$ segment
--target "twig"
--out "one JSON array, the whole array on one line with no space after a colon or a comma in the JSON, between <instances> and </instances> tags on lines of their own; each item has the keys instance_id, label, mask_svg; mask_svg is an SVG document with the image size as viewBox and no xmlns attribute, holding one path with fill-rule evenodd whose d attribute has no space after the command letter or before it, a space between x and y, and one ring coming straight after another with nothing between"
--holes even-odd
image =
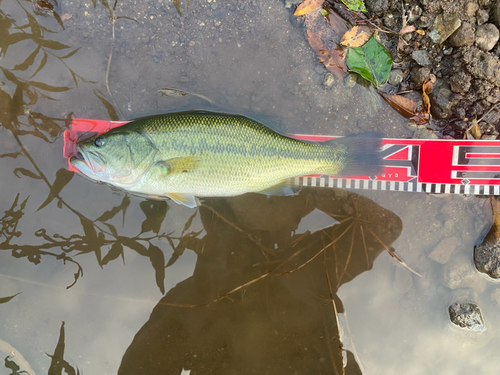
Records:
<instances>
[{"instance_id":1,"label":"twig","mask_svg":"<svg viewBox=\"0 0 500 375\"><path fill-rule=\"evenodd\" d=\"M340 239L353 225L353 223L351 223L344 231L342 234L325 246L318 252L315 255L299 266L292 270L286 271L282 273L275 275L276 276L280 276L286 274L292 273L302 268L308 264L312 261L318 256L326 249L330 246L332 245ZM302 251L300 251L296 253L291 257L282 263L283 265L287 262L293 257L300 253Z\"/></svg>"},{"instance_id":2,"label":"twig","mask_svg":"<svg viewBox=\"0 0 500 375\"><path fill-rule=\"evenodd\" d=\"M370 228L367 228L368 230L386 250L393 257L397 260L406 268L411 272L420 277L424 277L422 275L412 269L400 258L381 240L380 239Z\"/></svg>"},{"instance_id":3,"label":"twig","mask_svg":"<svg viewBox=\"0 0 500 375\"><path fill-rule=\"evenodd\" d=\"M480 119L472 121L472 125L466 130L467 132L471 130L473 126L474 126L479 123L479 122L483 120L483 118L487 115L494 109L500 105L500 102L490 108L487 112L482 115Z\"/></svg>"}]
</instances>

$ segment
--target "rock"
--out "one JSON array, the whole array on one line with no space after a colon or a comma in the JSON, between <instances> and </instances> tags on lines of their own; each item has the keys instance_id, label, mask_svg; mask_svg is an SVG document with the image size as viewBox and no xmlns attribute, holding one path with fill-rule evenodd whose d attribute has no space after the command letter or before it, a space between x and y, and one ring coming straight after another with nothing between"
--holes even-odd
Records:
<instances>
[{"instance_id":1,"label":"rock","mask_svg":"<svg viewBox=\"0 0 500 375\"><path fill-rule=\"evenodd\" d=\"M468 17L474 17L479 8L479 6L478 4L474 2L469 2L471 3L467 3L465 7L465 15Z\"/></svg>"},{"instance_id":2,"label":"rock","mask_svg":"<svg viewBox=\"0 0 500 375\"><path fill-rule=\"evenodd\" d=\"M449 307L449 314L451 322L456 325L467 330L479 332L485 329L484 321L481 312L479 308L476 304L468 302L454 302Z\"/></svg>"},{"instance_id":3,"label":"rock","mask_svg":"<svg viewBox=\"0 0 500 375\"><path fill-rule=\"evenodd\" d=\"M423 125L419 125L421 126L417 126L417 128L412 138L415 139L439 139L438 135L433 131L429 129L428 129Z\"/></svg>"},{"instance_id":4,"label":"rock","mask_svg":"<svg viewBox=\"0 0 500 375\"><path fill-rule=\"evenodd\" d=\"M457 246L461 241L456 237L449 237L441 240L441 241L429 255L429 258L439 263L443 264L447 263L451 255Z\"/></svg>"},{"instance_id":5,"label":"rock","mask_svg":"<svg viewBox=\"0 0 500 375\"><path fill-rule=\"evenodd\" d=\"M477 13L476 18L477 26L482 25L488 21L489 17L489 13L488 11L484 9L480 9Z\"/></svg>"},{"instance_id":6,"label":"rock","mask_svg":"<svg viewBox=\"0 0 500 375\"><path fill-rule=\"evenodd\" d=\"M495 45L499 39L500 35L498 28L494 25L490 23L486 23L478 27L476 34L476 45L481 49L486 52L491 50Z\"/></svg>"},{"instance_id":7,"label":"rock","mask_svg":"<svg viewBox=\"0 0 500 375\"><path fill-rule=\"evenodd\" d=\"M418 65L423 66L427 66L431 64L428 54L426 50L414 50L412 53L412 57L416 62Z\"/></svg>"},{"instance_id":8,"label":"rock","mask_svg":"<svg viewBox=\"0 0 500 375\"><path fill-rule=\"evenodd\" d=\"M404 72L400 69L395 69L390 71L387 81L388 83L393 86L399 86L399 85L402 81L404 77Z\"/></svg>"},{"instance_id":9,"label":"rock","mask_svg":"<svg viewBox=\"0 0 500 375\"><path fill-rule=\"evenodd\" d=\"M500 241L496 241L492 240L486 240L482 242L479 246L475 247L474 254L474 262L478 271L486 274L492 278L496 279L500 278Z\"/></svg>"},{"instance_id":10,"label":"rock","mask_svg":"<svg viewBox=\"0 0 500 375\"><path fill-rule=\"evenodd\" d=\"M469 23L465 22L447 39L452 46L457 47L468 46L473 44L475 38L474 31Z\"/></svg>"},{"instance_id":11,"label":"rock","mask_svg":"<svg viewBox=\"0 0 500 375\"><path fill-rule=\"evenodd\" d=\"M430 78L430 74L431 72L429 68L423 67L421 68L416 68L412 70L411 75L411 79L415 84L417 89L422 87L423 83Z\"/></svg>"},{"instance_id":12,"label":"rock","mask_svg":"<svg viewBox=\"0 0 500 375\"><path fill-rule=\"evenodd\" d=\"M429 16L423 15L419 18L418 23L418 28L420 29L424 29L428 28L431 24L432 23L432 19Z\"/></svg>"},{"instance_id":13,"label":"rock","mask_svg":"<svg viewBox=\"0 0 500 375\"><path fill-rule=\"evenodd\" d=\"M448 48L443 48L443 54L446 56L448 56L452 54L454 49L452 48L454 47L450 47Z\"/></svg>"},{"instance_id":14,"label":"rock","mask_svg":"<svg viewBox=\"0 0 500 375\"><path fill-rule=\"evenodd\" d=\"M469 257L461 256L453 256L446 264L443 271L444 282L449 288L454 290L466 288L470 288L479 293L483 292L486 286L486 280L477 273L472 264Z\"/></svg>"},{"instance_id":15,"label":"rock","mask_svg":"<svg viewBox=\"0 0 500 375\"><path fill-rule=\"evenodd\" d=\"M456 93L464 93L468 92L471 85L471 81L472 77L468 74L462 71L456 73L450 77L450 85L451 91L455 92Z\"/></svg>"},{"instance_id":16,"label":"rock","mask_svg":"<svg viewBox=\"0 0 500 375\"><path fill-rule=\"evenodd\" d=\"M302 0L285 0L285 7L287 8L291 8L291 7L296 5L302 2Z\"/></svg>"},{"instance_id":17,"label":"rock","mask_svg":"<svg viewBox=\"0 0 500 375\"><path fill-rule=\"evenodd\" d=\"M486 80L497 86L500 86L500 61L497 57L482 51L478 48L474 46L470 46L468 47L464 47L463 56L463 61L467 70L474 78L478 78Z\"/></svg>"},{"instance_id":18,"label":"rock","mask_svg":"<svg viewBox=\"0 0 500 375\"><path fill-rule=\"evenodd\" d=\"M370 14L382 17L389 9L389 1L387 0L370 0L366 1L366 6Z\"/></svg>"},{"instance_id":19,"label":"rock","mask_svg":"<svg viewBox=\"0 0 500 375\"><path fill-rule=\"evenodd\" d=\"M454 96L448 84L444 80L438 79L434 84L433 90L429 96L431 103L431 111L434 117L441 119L449 119L452 115L452 109L454 105L458 104L459 99Z\"/></svg>"},{"instance_id":20,"label":"rock","mask_svg":"<svg viewBox=\"0 0 500 375\"><path fill-rule=\"evenodd\" d=\"M335 83L335 79L332 73L328 73L325 75L324 82L324 86L327 87L332 87Z\"/></svg>"},{"instance_id":21,"label":"rock","mask_svg":"<svg viewBox=\"0 0 500 375\"><path fill-rule=\"evenodd\" d=\"M415 4L411 7L409 12L407 21L409 24L413 24L414 23L419 19L422 14L422 8Z\"/></svg>"},{"instance_id":22,"label":"rock","mask_svg":"<svg viewBox=\"0 0 500 375\"><path fill-rule=\"evenodd\" d=\"M383 21L385 26L391 29L397 24L396 18L395 18L393 14L389 13L390 14L386 14Z\"/></svg>"},{"instance_id":23,"label":"rock","mask_svg":"<svg viewBox=\"0 0 500 375\"><path fill-rule=\"evenodd\" d=\"M439 15L436 19L433 26L433 30L429 34L429 36L434 43L438 44L442 43L461 26L461 22L460 18L456 15L451 15L447 17L443 17L443 15Z\"/></svg>"}]
</instances>

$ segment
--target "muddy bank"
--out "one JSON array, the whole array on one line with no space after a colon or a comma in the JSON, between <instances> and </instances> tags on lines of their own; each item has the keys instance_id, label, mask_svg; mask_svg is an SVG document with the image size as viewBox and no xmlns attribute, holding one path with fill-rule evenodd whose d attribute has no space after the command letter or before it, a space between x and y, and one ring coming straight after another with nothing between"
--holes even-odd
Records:
<instances>
[{"instance_id":1,"label":"muddy bank","mask_svg":"<svg viewBox=\"0 0 500 375\"><path fill-rule=\"evenodd\" d=\"M433 119L429 126L440 129L441 135L463 138L466 130L475 119L480 120L481 139L497 139L500 128L500 48L499 44L500 8L500 1L481 0L477 1L465 0L454 1L448 0L433 1L423 0L419 1L367 0L367 8L375 23L381 30L394 32L385 34L384 38L394 60L393 68L402 70L404 78L397 88L398 91L420 90L423 82L429 78L436 79L431 97L431 112ZM417 31L399 35L402 28L413 24Z\"/></svg>"}]
</instances>

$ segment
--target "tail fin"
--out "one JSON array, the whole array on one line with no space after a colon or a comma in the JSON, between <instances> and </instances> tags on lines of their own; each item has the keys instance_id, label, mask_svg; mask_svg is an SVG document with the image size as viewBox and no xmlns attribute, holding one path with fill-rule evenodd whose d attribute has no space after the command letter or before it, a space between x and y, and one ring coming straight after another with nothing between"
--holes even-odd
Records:
<instances>
[{"instance_id":1,"label":"tail fin","mask_svg":"<svg viewBox=\"0 0 500 375\"><path fill-rule=\"evenodd\" d=\"M342 168L336 175L344 177L351 176L368 176L380 174L384 172L384 167L381 155L382 140L383 134L379 132L372 132L354 136L349 136L335 139L329 142L332 146L339 147L344 150L342 158L344 161Z\"/></svg>"}]
</instances>

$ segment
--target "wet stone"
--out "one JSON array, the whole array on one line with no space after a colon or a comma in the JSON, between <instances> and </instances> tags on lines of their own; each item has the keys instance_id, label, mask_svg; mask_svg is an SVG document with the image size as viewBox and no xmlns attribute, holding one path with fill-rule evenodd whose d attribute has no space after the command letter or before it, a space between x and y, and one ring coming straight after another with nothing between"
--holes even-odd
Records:
<instances>
[{"instance_id":1,"label":"wet stone","mask_svg":"<svg viewBox=\"0 0 500 375\"><path fill-rule=\"evenodd\" d=\"M434 43L438 44L442 43L452 34L459 28L461 24L461 20L456 15L452 15L447 17L443 17L443 15L439 15L436 19L433 26L433 30L429 34L429 36Z\"/></svg>"},{"instance_id":2,"label":"wet stone","mask_svg":"<svg viewBox=\"0 0 500 375\"><path fill-rule=\"evenodd\" d=\"M449 42L452 46L457 47L467 46L473 44L475 38L474 31L469 23L465 22L449 37Z\"/></svg>"},{"instance_id":3,"label":"wet stone","mask_svg":"<svg viewBox=\"0 0 500 375\"><path fill-rule=\"evenodd\" d=\"M430 74L431 72L429 68L423 67L412 70L411 75L411 80L415 83L416 87L416 88L420 88L426 80L430 78Z\"/></svg>"},{"instance_id":4,"label":"wet stone","mask_svg":"<svg viewBox=\"0 0 500 375\"><path fill-rule=\"evenodd\" d=\"M467 330L479 332L485 329L484 321L481 312L479 308L475 303L464 302L460 303L456 302L449 305L449 314L451 322L456 325Z\"/></svg>"},{"instance_id":5,"label":"wet stone","mask_svg":"<svg viewBox=\"0 0 500 375\"><path fill-rule=\"evenodd\" d=\"M495 242L490 241L486 241L481 244L475 248L474 255L474 262L476 267L478 271L486 274L492 278L496 279L500 278L500 245L499 241Z\"/></svg>"},{"instance_id":6,"label":"wet stone","mask_svg":"<svg viewBox=\"0 0 500 375\"><path fill-rule=\"evenodd\" d=\"M476 34L476 45L482 50L487 52L491 50L499 40L500 34L498 28L494 25L490 23L486 23L478 27Z\"/></svg>"},{"instance_id":7,"label":"wet stone","mask_svg":"<svg viewBox=\"0 0 500 375\"><path fill-rule=\"evenodd\" d=\"M412 57L418 65L423 66L427 66L431 64L428 54L426 50L416 50L412 52Z\"/></svg>"},{"instance_id":8,"label":"wet stone","mask_svg":"<svg viewBox=\"0 0 500 375\"><path fill-rule=\"evenodd\" d=\"M324 86L328 88L334 86L335 82L335 78L332 73L327 73L325 76L324 82Z\"/></svg>"},{"instance_id":9,"label":"wet stone","mask_svg":"<svg viewBox=\"0 0 500 375\"><path fill-rule=\"evenodd\" d=\"M402 81L404 77L404 72L400 69L393 69L389 74L387 81L390 85L395 86L399 86L399 85Z\"/></svg>"},{"instance_id":10,"label":"wet stone","mask_svg":"<svg viewBox=\"0 0 500 375\"><path fill-rule=\"evenodd\" d=\"M448 238L444 238L435 248L429 255L429 258L439 263L443 264L447 263L451 255L461 241L455 237L450 237Z\"/></svg>"}]
</instances>

